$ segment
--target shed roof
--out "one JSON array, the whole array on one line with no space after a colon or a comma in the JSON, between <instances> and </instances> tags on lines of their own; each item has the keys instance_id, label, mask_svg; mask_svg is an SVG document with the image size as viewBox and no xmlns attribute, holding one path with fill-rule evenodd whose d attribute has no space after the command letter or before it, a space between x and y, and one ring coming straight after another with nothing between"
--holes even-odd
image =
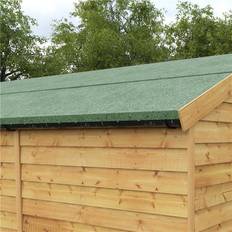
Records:
<instances>
[{"instance_id":1,"label":"shed roof","mask_svg":"<svg viewBox=\"0 0 232 232\"><path fill-rule=\"evenodd\" d=\"M218 84L227 79L232 72L232 54L225 55L208 57L173 61L109 69L53 76L1 83L1 107L0 118L2 126L7 125L41 124L62 123L108 122L162 120L181 120L179 110Z\"/></svg>"}]
</instances>

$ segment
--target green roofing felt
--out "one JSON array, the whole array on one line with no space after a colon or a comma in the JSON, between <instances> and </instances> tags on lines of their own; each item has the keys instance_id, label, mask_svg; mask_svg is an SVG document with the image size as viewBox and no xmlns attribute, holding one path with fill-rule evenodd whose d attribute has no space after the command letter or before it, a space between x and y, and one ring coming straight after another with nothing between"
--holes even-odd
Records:
<instances>
[{"instance_id":1,"label":"green roofing felt","mask_svg":"<svg viewBox=\"0 0 232 232\"><path fill-rule=\"evenodd\" d=\"M0 119L2 125L22 124L63 123L100 122L117 121L166 120L166 119L173 120L178 119L178 110L183 106L188 103L220 81L226 78L232 71L232 54L226 55L192 59L166 62L110 69L54 76L9 82L1 83L1 104Z\"/></svg>"}]
</instances>

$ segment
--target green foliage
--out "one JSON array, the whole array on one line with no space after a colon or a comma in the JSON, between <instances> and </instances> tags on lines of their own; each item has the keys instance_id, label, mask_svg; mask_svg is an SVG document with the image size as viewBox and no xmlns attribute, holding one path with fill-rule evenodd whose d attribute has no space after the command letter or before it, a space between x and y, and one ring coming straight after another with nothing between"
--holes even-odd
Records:
<instances>
[{"instance_id":1,"label":"green foliage","mask_svg":"<svg viewBox=\"0 0 232 232\"><path fill-rule=\"evenodd\" d=\"M215 36L216 40L215 41L215 54L221 54L228 53L232 53L232 11L229 12L224 14L224 18L220 19L218 19L217 28L217 32Z\"/></svg>"},{"instance_id":2,"label":"green foliage","mask_svg":"<svg viewBox=\"0 0 232 232\"><path fill-rule=\"evenodd\" d=\"M201 8L197 5L186 2L180 2L177 7L178 11L175 22L167 29L166 37L171 53L174 58L187 58L207 56L228 53L232 52L232 45L231 41L232 37L232 16L231 12L225 15L223 19L215 17L212 7L208 6Z\"/></svg>"},{"instance_id":3,"label":"green foliage","mask_svg":"<svg viewBox=\"0 0 232 232\"><path fill-rule=\"evenodd\" d=\"M21 0L0 0L0 44L1 58L0 73L1 81L8 80L12 80L24 77L34 77L65 73L108 68L131 65L156 62L165 60L198 57L228 53L232 53L232 11L225 13L222 19L215 16L212 7L208 6L202 8L197 5L186 2L180 2L177 7L176 21L169 25L165 25L165 19L162 11L156 8L154 4L149 0L89 0L77 2L71 16L79 19L79 23L76 26L67 19L55 22L53 26L53 34L49 43L44 39L40 38L32 33L32 29L36 24L35 20L27 16L22 12L21 5Z\"/></svg>"},{"instance_id":4,"label":"green foliage","mask_svg":"<svg viewBox=\"0 0 232 232\"><path fill-rule=\"evenodd\" d=\"M80 18L80 24L76 27L71 23L64 21L57 22L54 27L54 32L52 40L57 49L57 53L58 57L62 57L65 64L62 68L62 71L78 71L100 69L136 64L154 62L164 59L167 50L163 48L162 34L164 31L164 19L161 11L157 9L147 0L138 1L134 0L88 0L75 5L75 10L72 16Z\"/></svg>"},{"instance_id":5,"label":"green foliage","mask_svg":"<svg viewBox=\"0 0 232 232\"><path fill-rule=\"evenodd\" d=\"M36 24L35 20L29 17L24 15L21 9L21 0L1 0L0 3L0 61L1 61L0 68L0 76L2 81L9 79L13 80L23 76L25 77L29 76L30 69L32 68L34 58L36 53L40 51L37 45L40 41L40 39L33 35L31 28Z\"/></svg>"}]
</instances>

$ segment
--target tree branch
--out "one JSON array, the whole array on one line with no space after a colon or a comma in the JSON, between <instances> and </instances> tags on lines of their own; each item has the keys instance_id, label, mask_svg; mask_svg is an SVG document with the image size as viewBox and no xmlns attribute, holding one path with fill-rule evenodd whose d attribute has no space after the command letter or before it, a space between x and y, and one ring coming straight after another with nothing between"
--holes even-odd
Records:
<instances>
[{"instance_id":1,"label":"tree branch","mask_svg":"<svg viewBox=\"0 0 232 232\"><path fill-rule=\"evenodd\" d=\"M24 74L21 72L19 73L18 74L13 76L8 79L12 80L17 80L20 76L20 75Z\"/></svg>"},{"instance_id":2,"label":"tree branch","mask_svg":"<svg viewBox=\"0 0 232 232\"><path fill-rule=\"evenodd\" d=\"M15 74L13 73L19 72L19 70L15 70L11 72L5 74L5 78L10 75Z\"/></svg>"}]
</instances>

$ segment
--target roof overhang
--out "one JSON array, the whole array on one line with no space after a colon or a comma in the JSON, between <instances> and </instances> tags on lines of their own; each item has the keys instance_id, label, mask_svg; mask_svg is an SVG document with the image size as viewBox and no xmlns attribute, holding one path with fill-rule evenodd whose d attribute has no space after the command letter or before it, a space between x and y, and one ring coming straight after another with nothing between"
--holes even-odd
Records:
<instances>
[{"instance_id":1,"label":"roof overhang","mask_svg":"<svg viewBox=\"0 0 232 232\"><path fill-rule=\"evenodd\" d=\"M215 85L193 100L181 108L179 110L179 117L182 130L185 131L189 129L195 125L198 121L208 115L211 111L217 107L228 98L232 96L232 74L228 76L223 80L219 82Z\"/></svg>"},{"instance_id":2,"label":"roof overhang","mask_svg":"<svg viewBox=\"0 0 232 232\"><path fill-rule=\"evenodd\" d=\"M98 122L93 122L73 123L46 123L26 124L18 124L0 125L0 128L10 130L23 129L28 128L30 129L35 128L33 129L42 128L102 128L102 127L106 128L110 128L115 127L113 128L121 127L119 128L128 127L155 127L164 128L162 127L171 128L181 128L180 121L176 119L174 120L151 120L131 121L118 121Z\"/></svg>"}]
</instances>

